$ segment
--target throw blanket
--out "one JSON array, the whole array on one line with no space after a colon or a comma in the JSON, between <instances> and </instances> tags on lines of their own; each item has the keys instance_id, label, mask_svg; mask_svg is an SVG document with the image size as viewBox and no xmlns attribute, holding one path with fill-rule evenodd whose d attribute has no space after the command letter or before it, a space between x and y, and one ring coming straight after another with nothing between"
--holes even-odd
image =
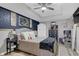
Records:
<instances>
[{"instance_id":1,"label":"throw blanket","mask_svg":"<svg viewBox=\"0 0 79 59\"><path fill-rule=\"evenodd\" d=\"M44 40L40 42L40 49L43 49L51 51L52 50L53 51L54 44L55 38L49 37Z\"/></svg>"}]
</instances>

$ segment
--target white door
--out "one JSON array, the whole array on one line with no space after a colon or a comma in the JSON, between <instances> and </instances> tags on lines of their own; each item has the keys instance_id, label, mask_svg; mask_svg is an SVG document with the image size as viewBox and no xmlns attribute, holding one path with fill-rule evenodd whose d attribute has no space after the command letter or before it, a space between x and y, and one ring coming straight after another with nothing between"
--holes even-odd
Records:
<instances>
[{"instance_id":1,"label":"white door","mask_svg":"<svg viewBox=\"0 0 79 59\"><path fill-rule=\"evenodd\" d=\"M76 34L77 32L76 37L76 50L79 54L79 27L77 27L77 31Z\"/></svg>"},{"instance_id":2,"label":"white door","mask_svg":"<svg viewBox=\"0 0 79 59\"><path fill-rule=\"evenodd\" d=\"M76 31L77 30L76 27L77 26L76 23L73 27L72 34L72 50L76 49L75 48L75 46L76 34L77 34Z\"/></svg>"}]
</instances>

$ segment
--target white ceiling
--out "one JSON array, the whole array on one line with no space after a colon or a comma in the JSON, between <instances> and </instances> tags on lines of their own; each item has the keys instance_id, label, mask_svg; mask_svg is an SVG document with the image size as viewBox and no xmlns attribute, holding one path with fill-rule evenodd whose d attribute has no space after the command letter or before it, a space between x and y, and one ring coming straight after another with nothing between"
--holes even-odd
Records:
<instances>
[{"instance_id":1,"label":"white ceiling","mask_svg":"<svg viewBox=\"0 0 79 59\"><path fill-rule=\"evenodd\" d=\"M40 20L41 22L48 21L54 21L61 20L65 20L71 17L72 17L73 14L78 7L79 5L78 3L51 3L53 4L49 6L55 9L53 11L49 10L45 10L45 11L46 12L42 13L41 9L34 10L36 9L33 8L39 7L39 5L35 3L26 3L27 6L41 18Z\"/></svg>"},{"instance_id":2,"label":"white ceiling","mask_svg":"<svg viewBox=\"0 0 79 59\"><path fill-rule=\"evenodd\" d=\"M48 6L51 7L55 9L56 10L48 10L48 9L44 11L46 12L42 13L41 9L37 9L37 10L33 8L40 7L40 5L36 3L30 3L32 4L29 3L25 4L29 7L41 17L47 17L53 15L53 16L56 15L60 15L61 13L61 8L62 10L61 5L62 4L52 4Z\"/></svg>"},{"instance_id":3,"label":"white ceiling","mask_svg":"<svg viewBox=\"0 0 79 59\"><path fill-rule=\"evenodd\" d=\"M51 3L53 4L49 6L55 9L53 10L55 11L47 10L46 10L43 14L39 8L38 10L32 9L37 7L40 6L36 3L0 3L0 7L1 6L5 8L9 9L18 13L31 18L41 22L52 21L64 20L69 19L71 18L74 12L75 12L79 5L78 3Z\"/></svg>"}]
</instances>

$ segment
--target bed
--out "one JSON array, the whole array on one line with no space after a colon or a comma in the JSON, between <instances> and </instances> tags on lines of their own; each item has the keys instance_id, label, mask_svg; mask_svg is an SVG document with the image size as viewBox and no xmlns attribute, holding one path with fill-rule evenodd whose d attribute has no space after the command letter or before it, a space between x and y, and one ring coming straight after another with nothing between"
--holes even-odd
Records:
<instances>
[{"instance_id":1,"label":"bed","mask_svg":"<svg viewBox=\"0 0 79 59\"><path fill-rule=\"evenodd\" d=\"M51 51L52 50L54 49L52 47L49 47L52 48L51 50L50 49L49 50L46 44L49 42L46 40L50 38L39 38L39 37L36 37L32 39L28 39L27 37L26 40L24 40L25 38L21 38L22 40L19 40L19 46L18 47L19 50L33 54L33 55L38 55L38 56L53 56L55 54ZM53 40L53 45L52 46L54 47L54 40ZM48 44L50 46L50 44ZM28 36L28 35L27 35ZM50 42L50 41L49 41ZM46 46L45 45L46 45ZM47 49L46 49L47 48Z\"/></svg>"}]
</instances>

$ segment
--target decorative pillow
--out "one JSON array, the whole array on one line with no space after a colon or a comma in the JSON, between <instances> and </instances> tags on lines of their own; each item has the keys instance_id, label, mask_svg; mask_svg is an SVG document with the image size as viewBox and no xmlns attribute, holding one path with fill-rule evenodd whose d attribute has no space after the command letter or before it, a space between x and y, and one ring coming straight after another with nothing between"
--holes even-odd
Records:
<instances>
[{"instance_id":1,"label":"decorative pillow","mask_svg":"<svg viewBox=\"0 0 79 59\"><path fill-rule=\"evenodd\" d=\"M35 36L34 31L30 31L29 34L29 35L31 39L35 39Z\"/></svg>"},{"instance_id":2,"label":"decorative pillow","mask_svg":"<svg viewBox=\"0 0 79 59\"><path fill-rule=\"evenodd\" d=\"M30 34L30 32L28 38L30 40L32 40L32 38Z\"/></svg>"},{"instance_id":3,"label":"decorative pillow","mask_svg":"<svg viewBox=\"0 0 79 59\"><path fill-rule=\"evenodd\" d=\"M21 34L24 36L25 40L28 40L28 35L29 37L28 32L22 32Z\"/></svg>"},{"instance_id":4,"label":"decorative pillow","mask_svg":"<svg viewBox=\"0 0 79 59\"><path fill-rule=\"evenodd\" d=\"M20 36L21 40L25 40L24 36L21 34Z\"/></svg>"},{"instance_id":5,"label":"decorative pillow","mask_svg":"<svg viewBox=\"0 0 79 59\"><path fill-rule=\"evenodd\" d=\"M25 39L28 40L29 40L29 32L25 32L26 34L25 35Z\"/></svg>"},{"instance_id":6,"label":"decorative pillow","mask_svg":"<svg viewBox=\"0 0 79 59\"><path fill-rule=\"evenodd\" d=\"M28 40L35 39L35 36L34 31L29 31L27 32L23 32L21 33L23 37L24 38L26 39L24 40Z\"/></svg>"}]
</instances>

